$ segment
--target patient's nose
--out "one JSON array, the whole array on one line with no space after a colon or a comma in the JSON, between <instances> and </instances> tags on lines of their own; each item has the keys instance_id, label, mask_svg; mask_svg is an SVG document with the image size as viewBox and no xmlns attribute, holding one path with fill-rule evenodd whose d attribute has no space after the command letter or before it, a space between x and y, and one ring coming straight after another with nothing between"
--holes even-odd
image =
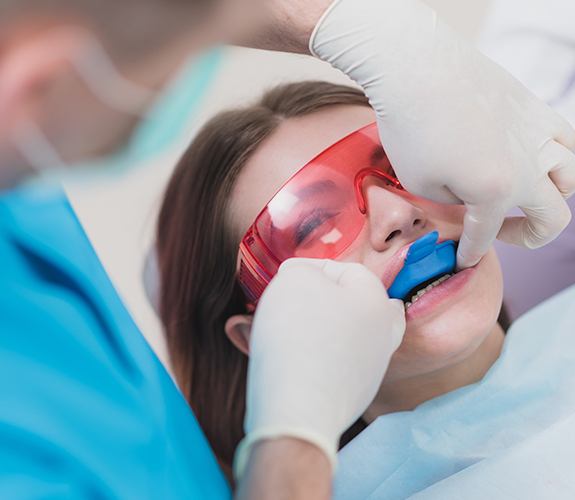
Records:
<instances>
[{"instance_id":1,"label":"patient's nose","mask_svg":"<svg viewBox=\"0 0 575 500\"><path fill-rule=\"evenodd\" d=\"M365 179L363 187L364 196L367 203L367 213L370 232L369 236L372 247L377 251L383 251L399 240L407 242L419 237L426 224L426 214L422 209L412 203L395 189L383 187L381 181L374 179Z\"/></svg>"}]
</instances>

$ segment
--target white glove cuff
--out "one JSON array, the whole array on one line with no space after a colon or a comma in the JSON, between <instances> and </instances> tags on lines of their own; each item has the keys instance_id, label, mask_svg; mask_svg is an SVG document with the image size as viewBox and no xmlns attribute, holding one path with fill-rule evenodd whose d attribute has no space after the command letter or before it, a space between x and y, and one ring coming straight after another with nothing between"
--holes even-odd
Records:
<instances>
[{"instance_id":1,"label":"white glove cuff","mask_svg":"<svg viewBox=\"0 0 575 500\"><path fill-rule=\"evenodd\" d=\"M245 472L252 449L259 441L286 438L295 438L312 444L324 452L330 462L334 473L337 465L337 444L319 434L312 432L308 429L288 428L268 428L249 433L240 443L235 453L234 466L234 476L237 481L241 479Z\"/></svg>"},{"instance_id":2,"label":"white glove cuff","mask_svg":"<svg viewBox=\"0 0 575 500\"><path fill-rule=\"evenodd\" d=\"M315 27L310 38L309 45L309 50L312 55L313 56L319 59L322 59L316 52L314 48L315 44L316 37L317 37L321 27L323 23L335 8L342 0L334 0L332 4L328 8L320 18Z\"/></svg>"}]
</instances>

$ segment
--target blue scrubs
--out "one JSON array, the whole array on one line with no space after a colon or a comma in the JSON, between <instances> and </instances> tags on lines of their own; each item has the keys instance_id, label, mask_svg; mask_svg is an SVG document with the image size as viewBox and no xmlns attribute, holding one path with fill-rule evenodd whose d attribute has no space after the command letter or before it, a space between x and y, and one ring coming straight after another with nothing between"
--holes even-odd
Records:
<instances>
[{"instance_id":1,"label":"blue scrubs","mask_svg":"<svg viewBox=\"0 0 575 500\"><path fill-rule=\"evenodd\" d=\"M171 379L144 339L123 305L96 256L62 191L57 189L48 192L29 191L11 194L0 200L0 499L38 498L203 499L230 498L229 488L192 413Z\"/></svg>"}]
</instances>

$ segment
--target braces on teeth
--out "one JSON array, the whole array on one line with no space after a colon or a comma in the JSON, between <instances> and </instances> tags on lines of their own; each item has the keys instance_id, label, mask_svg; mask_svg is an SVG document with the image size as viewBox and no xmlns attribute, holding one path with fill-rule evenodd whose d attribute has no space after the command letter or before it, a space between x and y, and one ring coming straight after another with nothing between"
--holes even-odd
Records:
<instances>
[{"instance_id":1,"label":"braces on teeth","mask_svg":"<svg viewBox=\"0 0 575 500\"><path fill-rule=\"evenodd\" d=\"M454 275L454 273L450 273L445 275L444 275L436 280L432 283L426 287L420 290L414 295L412 297L411 301L405 302L404 306L406 310L414 303L418 301L423 295L432 289L440 284Z\"/></svg>"}]
</instances>

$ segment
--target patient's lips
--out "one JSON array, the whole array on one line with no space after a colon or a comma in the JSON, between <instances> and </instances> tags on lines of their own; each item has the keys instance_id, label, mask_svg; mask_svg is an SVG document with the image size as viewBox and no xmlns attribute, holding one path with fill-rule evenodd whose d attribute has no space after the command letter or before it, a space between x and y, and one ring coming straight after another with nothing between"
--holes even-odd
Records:
<instances>
[{"instance_id":1,"label":"patient's lips","mask_svg":"<svg viewBox=\"0 0 575 500\"><path fill-rule=\"evenodd\" d=\"M381 279L386 289L386 290L390 288L393 282L403 267L409 249L416 239L413 240L401 248L392 256L387 264L386 268Z\"/></svg>"},{"instance_id":2,"label":"patient's lips","mask_svg":"<svg viewBox=\"0 0 575 500\"><path fill-rule=\"evenodd\" d=\"M406 316L407 320L411 320L428 315L433 312L437 312L441 306L449 306L457 300L458 296L466 287L476 272L476 267L469 268L459 272L448 279L437 285L425 293L408 307L406 311Z\"/></svg>"},{"instance_id":3,"label":"patient's lips","mask_svg":"<svg viewBox=\"0 0 575 500\"><path fill-rule=\"evenodd\" d=\"M411 242L400 248L390 259L386 265L386 268L381 279L387 291L390 288L399 273L403 267L410 248L418 238L414 238ZM439 238L437 244L443 243L446 239Z\"/></svg>"},{"instance_id":4,"label":"patient's lips","mask_svg":"<svg viewBox=\"0 0 575 500\"><path fill-rule=\"evenodd\" d=\"M481 261L477 266L461 271L444 280L440 283L435 285L414 301L406 310L406 319L411 320L424 316L436 311L444 302L447 304L456 300L458 293L464 289L472 277L475 272L475 268L481 264ZM399 249L390 259L381 279L387 290L391 286L404 265L405 260L411 246L418 239L415 239ZM446 239L439 239L437 245L447 240Z\"/></svg>"}]
</instances>

